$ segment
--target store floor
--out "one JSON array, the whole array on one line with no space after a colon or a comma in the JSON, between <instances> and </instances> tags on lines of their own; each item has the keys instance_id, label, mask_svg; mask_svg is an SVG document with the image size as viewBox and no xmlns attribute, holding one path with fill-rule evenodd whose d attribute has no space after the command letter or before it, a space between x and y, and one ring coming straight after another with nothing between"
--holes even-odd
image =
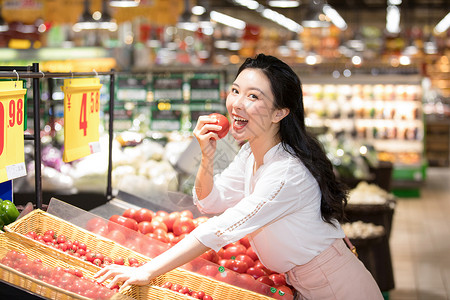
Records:
<instances>
[{"instance_id":1,"label":"store floor","mask_svg":"<svg viewBox=\"0 0 450 300\"><path fill-rule=\"evenodd\" d=\"M395 283L395 289L389 292L389 300L450 300L450 172L450 168L429 168L425 185L421 190L421 198L399 198L395 210L390 240L390 244Z\"/></svg>"}]
</instances>

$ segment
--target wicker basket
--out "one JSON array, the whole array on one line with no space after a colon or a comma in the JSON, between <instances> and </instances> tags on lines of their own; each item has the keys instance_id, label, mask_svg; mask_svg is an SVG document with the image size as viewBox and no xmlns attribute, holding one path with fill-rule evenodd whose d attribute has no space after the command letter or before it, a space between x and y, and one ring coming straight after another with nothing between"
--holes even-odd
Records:
<instances>
[{"instance_id":1,"label":"wicker basket","mask_svg":"<svg viewBox=\"0 0 450 300\"><path fill-rule=\"evenodd\" d=\"M53 229L58 235L62 234L71 240L77 240L86 244L89 249L100 252L113 258L118 256L127 257L135 257L140 261L147 261L152 259L125 247L115 242L74 225L66 221L41 210L37 209L12 223L4 227L5 231L16 239L25 240L38 244L56 255L64 255L64 259L72 263L78 262L87 263L82 260L40 243L24 235L30 231L43 234L46 230ZM150 285L145 286L133 287L132 292L132 297L138 299L193 299L193 298L159 287L167 281L187 286L196 291L201 290L215 299L242 299L257 300L272 299L270 297L210 278L181 268L177 268L153 280ZM286 297L287 300L291 298Z\"/></svg>"},{"instance_id":2,"label":"wicker basket","mask_svg":"<svg viewBox=\"0 0 450 300\"><path fill-rule=\"evenodd\" d=\"M123 258L134 257L141 261L149 261L151 259L111 240L86 230L53 215L38 209L37 209L12 223L4 227L4 230L22 241L23 239L32 240L32 239L25 236L28 232L33 231L39 234L42 234L46 231L52 229L59 235L63 235L71 241L77 240L86 244L91 251L98 252L111 257L125 257ZM80 259L66 254L68 260L73 261L83 261ZM50 251L58 253L62 253L62 252L51 247L47 246Z\"/></svg>"},{"instance_id":3,"label":"wicker basket","mask_svg":"<svg viewBox=\"0 0 450 300\"><path fill-rule=\"evenodd\" d=\"M100 269L97 266L81 261L74 263L70 263L63 257L59 258L49 254L45 246L39 243L36 243L25 240L20 242L10 237L8 233L0 233L0 258L3 258L9 251L14 250L26 254L30 260L40 259L44 265L55 268L56 267L68 268L72 269L76 268L82 270L85 277L90 277ZM7 266L0 264L0 279L4 281L49 299L88 299L88 298L49 284L43 281L27 275ZM129 299L136 298L138 294L138 288L134 287L126 292L126 295L117 294L113 299Z\"/></svg>"},{"instance_id":4,"label":"wicker basket","mask_svg":"<svg viewBox=\"0 0 450 300\"><path fill-rule=\"evenodd\" d=\"M181 269L177 269L159 276L152 281L150 285L161 286L166 282L177 283L190 288L195 291L199 291L201 290L215 299L219 299L223 300L230 299L262 300L268 300L273 298L226 283L205 276ZM139 299L153 299L153 293L156 292L148 287L150 286L144 286L139 288ZM290 299L287 295L285 299Z\"/></svg>"}]
</instances>

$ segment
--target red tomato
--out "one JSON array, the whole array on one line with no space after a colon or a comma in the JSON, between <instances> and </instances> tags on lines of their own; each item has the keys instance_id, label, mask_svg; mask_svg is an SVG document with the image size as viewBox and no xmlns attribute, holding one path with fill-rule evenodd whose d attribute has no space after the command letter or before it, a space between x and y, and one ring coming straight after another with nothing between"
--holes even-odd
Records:
<instances>
[{"instance_id":1,"label":"red tomato","mask_svg":"<svg viewBox=\"0 0 450 300\"><path fill-rule=\"evenodd\" d=\"M48 230L44 232L44 235L48 235L52 237L52 238L56 238L56 236L55 231L50 229L51 230Z\"/></svg>"},{"instance_id":2,"label":"red tomato","mask_svg":"<svg viewBox=\"0 0 450 300\"><path fill-rule=\"evenodd\" d=\"M173 225L176 220L180 217L180 213L178 212L172 212L165 218L164 219L164 223L165 223L167 227L167 231L169 232L173 231Z\"/></svg>"},{"instance_id":3,"label":"red tomato","mask_svg":"<svg viewBox=\"0 0 450 300\"><path fill-rule=\"evenodd\" d=\"M268 277L270 276L265 275L263 276L261 276L256 280L267 285L272 286L274 285L274 282Z\"/></svg>"},{"instance_id":4,"label":"red tomato","mask_svg":"<svg viewBox=\"0 0 450 300\"><path fill-rule=\"evenodd\" d=\"M95 218L90 219L86 224L85 228L90 231L92 231L97 228L102 226L106 226L107 223L106 222L104 219L97 217L93 217Z\"/></svg>"},{"instance_id":5,"label":"red tomato","mask_svg":"<svg viewBox=\"0 0 450 300\"><path fill-rule=\"evenodd\" d=\"M95 253L89 252L87 252L86 255L86 260L90 262L92 262L96 257Z\"/></svg>"},{"instance_id":6,"label":"red tomato","mask_svg":"<svg viewBox=\"0 0 450 300\"><path fill-rule=\"evenodd\" d=\"M293 295L291 288L285 285L278 287L276 292L272 295L273 298L278 299L291 299Z\"/></svg>"},{"instance_id":7,"label":"red tomato","mask_svg":"<svg viewBox=\"0 0 450 300\"><path fill-rule=\"evenodd\" d=\"M258 256L257 255L254 251L252 247L249 247L248 249L247 247L246 254L255 261L258 260Z\"/></svg>"},{"instance_id":8,"label":"red tomato","mask_svg":"<svg viewBox=\"0 0 450 300\"><path fill-rule=\"evenodd\" d=\"M273 281L274 285L272 286L277 286L286 285L286 279L284 274L275 274L277 273L269 275L269 278Z\"/></svg>"},{"instance_id":9,"label":"red tomato","mask_svg":"<svg viewBox=\"0 0 450 300\"><path fill-rule=\"evenodd\" d=\"M197 272L199 273L206 276L214 278L219 272L218 267L218 266L211 264L206 264L201 267L201 269Z\"/></svg>"},{"instance_id":10,"label":"red tomato","mask_svg":"<svg viewBox=\"0 0 450 300\"><path fill-rule=\"evenodd\" d=\"M241 261L234 259L230 259L225 263L225 267L235 272L240 273L244 273L247 271L248 267L247 263L243 261Z\"/></svg>"},{"instance_id":11,"label":"red tomato","mask_svg":"<svg viewBox=\"0 0 450 300\"><path fill-rule=\"evenodd\" d=\"M182 216L187 217L193 219L193 213L189 210L184 210L180 212L180 216Z\"/></svg>"},{"instance_id":12,"label":"red tomato","mask_svg":"<svg viewBox=\"0 0 450 300\"><path fill-rule=\"evenodd\" d=\"M218 263L219 261L219 257L215 251L211 249L211 250L206 251L205 253L200 256L201 258L205 259L214 263Z\"/></svg>"},{"instance_id":13,"label":"red tomato","mask_svg":"<svg viewBox=\"0 0 450 300\"><path fill-rule=\"evenodd\" d=\"M91 232L102 236L107 236L105 235L109 232L108 227L107 225L102 225L100 226L95 228L91 230Z\"/></svg>"},{"instance_id":14,"label":"red tomato","mask_svg":"<svg viewBox=\"0 0 450 300\"><path fill-rule=\"evenodd\" d=\"M218 119L217 120L217 125L221 126L222 128L221 130L217 131L217 135L219 136L219 140L220 139L226 136L229 130L229 126L230 126L228 119L224 116L220 114L216 113L213 113L208 116Z\"/></svg>"},{"instance_id":15,"label":"red tomato","mask_svg":"<svg viewBox=\"0 0 450 300\"><path fill-rule=\"evenodd\" d=\"M237 258L234 259L238 260L243 261L247 263L248 267L250 267L254 266L255 263L253 259L249 256L245 254L241 254L235 257Z\"/></svg>"},{"instance_id":16,"label":"red tomato","mask_svg":"<svg viewBox=\"0 0 450 300\"><path fill-rule=\"evenodd\" d=\"M107 256L105 256L103 260L104 264L107 264L108 265L113 263L113 261L111 257Z\"/></svg>"},{"instance_id":17,"label":"red tomato","mask_svg":"<svg viewBox=\"0 0 450 300\"><path fill-rule=\"evenodd\" d=\"M169 214L168 212L163 210L160 210L155 213L156 216L165 217L169 215Z\"/></svg>"},{"instance_id":18,"label":"red tomato","mask_svg":"<svg viewBox=\"0 0 450 300\"><path fill-rule=\"evenodd\" d=\"M122 231L115 229L107 233L105 237L106 237L120 244L123 244L126 240L126 236Z\"/></svg>"},{"instance_id":19,"label":"red tomato","mask_svg":"<svg viewBox=\"0 0 450 300\"><path fill-rule=\"evenodd\" d=\"M113 262L114 264L123 265L124 265L125 261L126 260L122 257L116 257Z\"/></svg>"},{"instance_id":20,"label":"red tomato","mask_svg":"<svg viewBox=\"0 0 450 300\"><path fill-rule=\"evenodd\" d=\"M33 239L36 239L37 235L37 233L35 231L31 231L29 232L25 235Z\"/></svg>"},{"instance_id":21,"label":"red tomato","mask_svg":"<svg viewBox=\"0 0 450 300\"><path fill-rule=\"evenodd\" d=\"M129 208L121 215L128 218L130 218L135 219L135 214L137 210L138 209L133 208Z\"/></svg>"},{"instance_id":22,"label":"red tomato","mask_svg":"<svg viewBox=\"0 0 450 300\"><path fill-rule=\"evenodd\" d=\"M223 247L222 249L221 247L217 253L220 258L223 258L224 251Z\"/></svg>"},{"instance_id":23,"label":"red tomato","mask_svg":"<svg viewBox=\"0 0 450 300\"><path fill-rule=\"evenodd\" d=\"M153 232L158 228L159 228L165 231L166 233L168 230L168 229L166 225L163 221L157 220L156 221L155 219L150 222L151 224L151 226L153 230L152 232Z\"/></svg>"},{"instance_id":24,"label":"red tomato","mask_svg":"<svg viewBox=\"0 0 450 300\"><path fill-rule=\"evenodd\" d=\"M79 277L83 277L83 275L82 271L78 269L74 269L73 271L73 275L75 275Z\"/></svg>"},{"instance_id":25,"label":"red tomato","mask_svg":"<svg viewBox=\"0 0 450 300\"><path fill-rule=\"evenodd\" d=\"M153 211L150 210L146 208L140 208L140 209L136 211L134 215L134 219L139 223L145 221L151 222L154 215Z\"/></svg>"},{"instance_id":26,"label":"red tomato","mask_svg":"<svg viewBox=\"0 0 450 300\"><path fill-rule=\"evenodd\" d=\"M246 273L251 275L256 279L257 279L262 276L266 276L268 275L266 271L260 268L256 267L251 267L247 269Z\"/></svg>"},{"instance_id":27,"label":"red tomato","mask_svg":"<svg viewBox=\"0 0 450 300\"><path fill-rule=\"evenodd\" d=\"M135 257L132 257L128 258L128 261L129 265L138 264L139 264L139 263L138 259L134 258Z\"/></svg>"},{"instance_id":28,"label":"red tomato","mask_svg":"<svg viewBox=\"0 0 450 300\"><path fill-rule=\"evenodd\" d=\"M270 270L266 267L258 260L256 260L255 263L254 267L259 268L264 270L267 274L268 275L272 274L272 271Z\"/></svg>"},{"instance_id":29,"label":"red tomato","mask_svg":"<svg viewBox=\"0 0 450 300\"><path fill-rule=\"evenodd\" d=\"M204 299L205 295L206 296L204 291L197 291L197 295L202 298L198 298L200 299Z\"/></svg>"},{"instance_id":30,"label":"red tomato","mask_svg":"<svg viewBox=\"0 0 450 300\"><path fill-rule=\"evenodd\" d=\"M191 292L189 288L189 287L186 286L182 286L178 291L178 293L183 294L190 295L191 293Z\"/></svg>"},{"instance_id":31,"label":"red tomato","mask_svg":"<svg viewBox=\"0 0 450 300\"><path fill-rule=\"evenodd\" d=\"M238 255L245 254L247 249L242 245L238 244L233 246L228 247L224 250L223 257L224 258L229 259L236 258Z\"/></svg>"},{"instance_id":32,"label":"red tomato","mask_svg":"<svg viewBox=\"0 0 450 300\"><path fill-rule=\"evenodd\" d=\"M170 241L168 236L167 233L164 232L163 234L151 233L146 234L145 236L147 236L153 239L155 239L165 243L169 243L169 241Z\"/></svg>"},{"instance_id":33,"label":"red tomato","mask_svg":"<svg viewBox=\"0 0 450 300\"><path fill-rule=\"evenodd\" d=\"M170 289L172 285L173 284L169 281L166 282L160 287Z\"/></svg>"},{"instance_id":34,"label":"red tomato","mask_svg":"<svg viewBox=\"0 0 450 300\"><path fill-rule=\"evenodd\" d=\"M223 249L227 249L226 248L238 245L242 245L241 244L239 241L235 241L237 242L230 243L224 246Z\"/></svg>"},{"instance_id":35,"label":"red tomato","mask_svg":"<svg viewBox=\"0 0 450 300\"><path fill-rule=\"evenodd\" d=\"M43 241L47 243L49 242L53 242L54 240L53 236L45 234L43 237Z\"/></svg>"},{"instance_id":36,"label":"red tomato","mask_svg":"<svg viewBox=\"0 0 450 300\"><path fill-rule=\"evenodd\" d=\"M174 291L178 292L182 287L180 284L176 283L172 284L172 285L170 289L173 291Z\"/></svg>"},{"instance_id":37,"label":"red tomato","mask_svg":"<svg viewBox=\"0 0 450 300\"><path fill-rule=\"evenodd\" d=\"M245 273L244 273L237 275L238 280L237 281L240 287L242 287L248 289L253 289L251 288L255 286L255 281L254 277L249 274Z\"/></svg>"},{"instance_id":38,"label":"red tomato","mask_svg":"<svg viewBox=\"0 0 450 300\"><path fill-rule=\"evenodd\" d=\"M122 216L118 215L113 215L109 218L109 222L110 221L136 231L138 230L138 224L136 220Z\"/></svg>"},{"instance_id":39,"label":"red tomato","mask_svg":"<svg viewBox=\"0 0 450 300\"><path fill-rule=\"evenodd\" d=\"M238 241L247 248L249 248L251 246L249 241L248 236L247 236L243 237L243 238Z\"/></svg>"},{"instance_id":40,"label":"red tomato","mask_svg":"<svg viewBox=\"0 0 450 300\"><path fill-rule=\"evenodd\" d=\"M139 222L138 227L138 231L143 234L153 233L153 227L151 223L152 222L146 221L141 221L143 222Z\"/></svg>"},{"instance_id":41,"label":"red tomato","mask_svg":"<svg viewBox=\"0 0 450 300\"><path fill-rule=\"evenodd\" d=\"M202 300L214 300L212 296L208 295L204 295L206 296L203 296Z\"/></svg>"},{"instance_id":42,"label":"red tomato","mask_svg":"<svg viewBox=\"0 0 450 300\"><path fill-rule=\"evenodd\" d=\"M87 245L85 243L81 242L79 242L78 245L78 249L82 249L86 251L87 249Z\"/></svg>"},{"instance_id":43,"label":"red tomato","mask_svg":"<svg viewBox=\"0 0 450 300\"><path fill-rule=\"evenodd\" d=\"M180 217L180 218L176 220L173 226L173 231L176 236L180 236L181 234L185 234L189 233L193 230L195 229L195 225L192 219L191 219L187 217Z\"/></svg>"}]
</instances>

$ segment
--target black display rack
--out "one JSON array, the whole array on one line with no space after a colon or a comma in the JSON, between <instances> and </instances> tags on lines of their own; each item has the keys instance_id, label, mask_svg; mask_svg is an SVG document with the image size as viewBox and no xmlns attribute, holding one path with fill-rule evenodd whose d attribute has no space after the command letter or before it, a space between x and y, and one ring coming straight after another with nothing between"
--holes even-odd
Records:
<instances>
[{"instance_id":1,"label":"black display rack","mask_svg":"<svg viewBox=\"0 0 450 300\"><path fill-rule=\"evenodd\" d=\"M66 78L99 76L101 75L109 76L109 105L108 109L109 117L109 123L108 128L109 136L108 159L107 181L106 196L106 201L113 199L112 190L112 152L113 134L115 87L115 78L116 74L114 70L107 72L96 72L94 69L93 72L43 72L39 70L39 63L34 63L30 66L0 66L0 78L9 78L13 80L18 79L32 79L33 103L33 134L24 134L24 140L34 140L35 179L35 191L36 203L33 203L37 208L42 209L43 203L43 198L41 172L41 160L40 121L41 121L39 112L41 99L40 86L40 81L44 79L55 78Z\"/></svg>"}]
</instances>

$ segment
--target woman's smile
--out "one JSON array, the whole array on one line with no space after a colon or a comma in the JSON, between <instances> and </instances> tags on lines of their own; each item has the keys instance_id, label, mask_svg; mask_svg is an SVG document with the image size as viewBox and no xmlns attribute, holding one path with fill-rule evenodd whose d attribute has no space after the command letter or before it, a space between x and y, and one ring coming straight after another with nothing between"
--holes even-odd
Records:
<instances>
[{"instance_id":1,"label":"woman's smile","mask_svg":"<svg viewBox=\"0 0 450 300\"><path fill-rule=\"evenodd\" d=\"M233 122L233 129L237 131L241 130L242 129L248 124L248 120L236 115L234 115L232 116Z\"/></svg>"}]
</instances>

